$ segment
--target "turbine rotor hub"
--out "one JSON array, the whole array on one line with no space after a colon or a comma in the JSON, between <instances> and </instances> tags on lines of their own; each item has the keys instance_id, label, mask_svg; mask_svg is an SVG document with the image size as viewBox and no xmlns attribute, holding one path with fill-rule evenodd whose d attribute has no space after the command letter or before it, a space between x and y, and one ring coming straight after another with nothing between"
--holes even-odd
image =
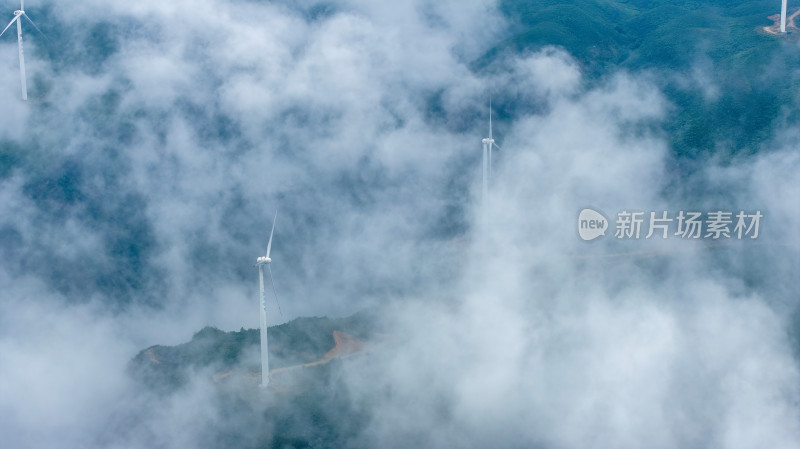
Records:
<instances>
[{"instance_id":1,"label":"turbine rotor hub","mask_svg":"<svg viewBox=\"0 0 800 449\"><path fill-rule=\"evenodd\" d=\"M24 10L16 10L15 12L14 10L14 15L17 16L24 14Z\"/></svg>"}]
</instances>

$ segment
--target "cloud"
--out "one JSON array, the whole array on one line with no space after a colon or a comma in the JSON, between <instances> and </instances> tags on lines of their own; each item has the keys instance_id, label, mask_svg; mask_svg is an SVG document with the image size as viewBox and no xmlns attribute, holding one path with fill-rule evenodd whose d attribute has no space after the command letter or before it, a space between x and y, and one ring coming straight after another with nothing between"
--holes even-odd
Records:
<instances>
[{"instance_id":1,"label":"cloud","mask_svg":"<svg viewBox=\"0 0 800 449\"><path fill-rule=\"evenodd\" d=\"M375 447L527 446L583 447L601 442L618 447L664 446L791 447L797 439L798 374L786 336L784 315L798 305L790 287L792 246L754 246L721 251L683 242L615 242L609 237L589 245L579 240L573 225L579 209L592 205L610 214L628 208L658 210L716 204L765 209L764 236L789 236L797 228L795 168L789 129L775 133L785 148L734 165L711 165L676 191L666 137L658 130L671 108L651 75L619 72L589 84L572 56L557 48L502 58L483 73L470 70L470 64L498 41L506 25L492 3L342 1L331 5L204 1L196 2L85 3L48 6L40 16L58 51L37 40L31 47L32 102L0 126L0 146L14 156L12 169L0 181L0 272L5 298L0 309L0 369L9 376L0 394L1 431L14 447L198 447L233 429L249 440L264 406L249 404L234 416L219 416L218 398L205 373L197 373L187 390L167 398L151 398L128 383L124 365L137 351L153 344L180 344L206 324L232 329L257 327L255 259L263 252L273 212L278 209L273 268L285 318L271 312L272 324L298 316L345 315L369 305L386 304L392 318L384 351L345 366L344 382L353 401L366 398L370 421L355 443ZM489 93L496 105L496 170L485 221L480 206L480 147ZM0 85L15 85L14 64L0 66ZM618 252L659 253L658 257L594 258ZM739 186L730 194L701 188L698 179L713 186Z\"/></svg>"}]
</instances>

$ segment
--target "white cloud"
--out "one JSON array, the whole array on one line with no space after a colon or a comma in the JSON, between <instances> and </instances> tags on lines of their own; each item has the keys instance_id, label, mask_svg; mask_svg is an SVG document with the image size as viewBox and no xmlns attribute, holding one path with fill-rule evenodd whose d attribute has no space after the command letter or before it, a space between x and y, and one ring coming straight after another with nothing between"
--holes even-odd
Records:
<instances>
[{"instance_id":1,"label":"white cloud","mask_svg":"<svg viewBox=\"0 0 800 449\"><path fill-rule=\"evenodd\" d=\"M573 224L579 209L592 204L611 214L626 207L659 210L676 205L682 192L665 192L670 154L665 137L654 130L670 109L651 76L619 72L589 87L572 57L555 48L500 61L486 73L473 73L468 65L494 44L506 26L491 2L340 2L328 16L308 21L310 3L205 2L87 2L52 7L68 41L61 67L40 60L36 69L51 86L44 106L0 124L0 135L24 156L12 178L0 180L0 233L20 236L21 244L2 242L4 295L0 311L0 371L7 373L0 397L0 432L16 447L195 447L224 419L213 408L213 391L200 373L184 393L153 403L128 385L123 366L140 348L185 342L206 323L229 329L257 326L254 260L263 251L272 213L279 206L274 252L276 281L286 317L350 313L387 300L395 317L385 352L346 367L353 398L373 397L371 422L359 441L370 447L408 446L408 440L430 447L497 446L738 447L792 447L798 439L798 372L785 337L783 313L792 309L789 268L776 266L793 255L786 247L755 252L772 286L746 281L748 262L680 242L627 245L604 241L589 246L578 240ZM701 175L719 185L740 183L734 198L770 211L768 226L788 236L797 225L796 157L787 131L776 138L787 150L757 157L754 163L709 169ZM489 222L481 222L477 204L480 152L489 93L497 106L520 105L513 117L496 116L497 155ZM118 47L95 71L69 57L85 54L86 31L106 19ZM657 258L582 258L617 250L660 253ZM32 129L29 142L16 133L23 122ZM73 204L62 200L72 187L81 195ZM3 70L0 85L18 82ZM68 164L76 185L62 176Z\"/></svg>"}]
</instances>

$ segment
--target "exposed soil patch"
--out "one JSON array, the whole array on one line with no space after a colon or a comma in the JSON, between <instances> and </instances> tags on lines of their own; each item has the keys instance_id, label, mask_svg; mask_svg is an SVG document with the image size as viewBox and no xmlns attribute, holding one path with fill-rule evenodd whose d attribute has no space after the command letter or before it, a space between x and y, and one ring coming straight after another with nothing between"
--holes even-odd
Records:
<instances>
[{"instance_id":1,"label":"exposed soil patch","mask_svg":"<svg viewBox=\"0 0 800 449\"><path fill-rule=\"evenodd\" d=\"M773 21L773 25L762 27L763 31L769 34L778 35L782 34L780 31L780 13L772 15L767 18ZM800 13L800 8L793 13L787 17L786 24L786 32L794 32L799 31L795 23L795 19Z\"/></svg>"}]
</instances>

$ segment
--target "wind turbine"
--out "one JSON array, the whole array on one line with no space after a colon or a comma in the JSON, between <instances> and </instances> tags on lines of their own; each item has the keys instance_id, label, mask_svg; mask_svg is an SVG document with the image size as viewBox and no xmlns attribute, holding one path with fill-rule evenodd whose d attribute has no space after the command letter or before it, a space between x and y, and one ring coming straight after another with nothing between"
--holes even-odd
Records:
<instances>
[{"instance_id":1,"label":"wind turbine","mask_svg":"<svg viewBox=\"0 0 800 449\"><path fill-rule=\"evenodd\" d=\"M27 94L26 75L24 62L23 41L22 36L21 17L24 16L41 34L41 31L24 11L24 0L20 0L20 9L13 12L15 17L14 17L0 34L0 38L16 21L18 40L18 48L20 67L20 75L22 96L23 100L27 100Z\"/></svg>"},{"instance_id":2,"label":"wind turbine","mask_svg":"<svg viewBox=\"0 0 800 449\"><path fill-rule=\"evenodd\" d=\"M785 33L786 31L786 18L787 4L787 0L782 0L781 10L780 23L780 29L781 33Z\"/></svg>"},{"instance_id":3,"label":"wind turbine","mask_svg":"<svg viewBox=\"0 0 800 449\"><path fill-rule=\"evenodd\" d=\"M264 283L264 265L268 270L273 292L277 303L277 298L270 266L271 261L270 254L272 241L277 214L276 210L265 256L258 257L256 264L259 270L260 300L260 336L262 387L268 386L269 382L269 363L268 342L267 325L266 308L267 304Z\"/></svg>"},{"instance_id":4,"label":"wind turbine","mask_svg":"<svg viewBox=\"0 0 800 449\"><path fill-rule=\"evenodd\" d=\"M494 141L492 131L492 112L491 99L490 97L489 106L489 137L482 139L483 149L483 169L482 196L485 207L488 201L488 189L492 174L492 154L493 148L501 149Z\"/></svg>"}]
</instances>

